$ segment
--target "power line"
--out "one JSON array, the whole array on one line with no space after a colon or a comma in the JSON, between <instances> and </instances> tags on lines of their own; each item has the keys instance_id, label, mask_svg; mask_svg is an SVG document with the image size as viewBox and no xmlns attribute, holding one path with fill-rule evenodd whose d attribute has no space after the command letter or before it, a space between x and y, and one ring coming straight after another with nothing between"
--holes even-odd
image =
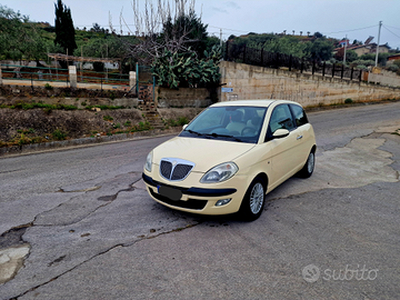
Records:
<instances>
[{"instance_id":1,"label":"power line","mask_svg":"<svg viewBox=\"0 0 400 300\"><path fill-rule=\"evenodd\" d=\"M326 32L323 34L330 34L341 33L345 33L350 32L363 30L371 28L377 27L377 25L373 25L365 27L362 28L347 30L338 31L334 32Z\"/></svg>"},{"instance_id":2,"label":"power line","mask_svg":"<svg viewBox=\"0 0 400 300\"><path fill-rule=\"evenodd\" d=\"M400 28L388 25L385 26L387 26L395 29L400 30Z\"/></svg>"},{"instance_id":3,"label":"power line","mask_svg":"<svg viewBox=\"0 0 400 300\"><path fill-rule=\"evenodd\" d=\"M383 25L384 28L394 35L400 39L400 36L394 33L385 26Z\"/></svg>"}]
</instances>

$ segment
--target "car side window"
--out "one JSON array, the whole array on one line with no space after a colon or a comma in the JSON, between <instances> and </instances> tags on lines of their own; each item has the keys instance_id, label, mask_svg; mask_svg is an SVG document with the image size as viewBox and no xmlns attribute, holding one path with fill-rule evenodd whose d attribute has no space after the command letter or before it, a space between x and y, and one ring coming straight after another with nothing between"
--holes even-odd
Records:
<instances>
[{"instance_id":1,"label":"car side window","mask_svg":"<svg viewBox=\"0 0 400 300\"><path fill-rule=\"evenodd\" d=\"M271 134L273 134L276 130L281 129L283 129L292 130L295 126L293 122L292 115L288 106L289 105L280 105L276 107L275 108L271 115L270 122L269 127L270 125Z\"/></svg>"},{"instance_id":2,"label":"car side window","mask_svg":"<svg viewBox=\"0 0 400 300\"><path fill-rule=\"evenodd\" d=\"M290 107L293 113L295 120L296 126L298 126L298 127L308 123L308 119L302 107L297 105L290 105Z\"/></svg>"}]
</instances>

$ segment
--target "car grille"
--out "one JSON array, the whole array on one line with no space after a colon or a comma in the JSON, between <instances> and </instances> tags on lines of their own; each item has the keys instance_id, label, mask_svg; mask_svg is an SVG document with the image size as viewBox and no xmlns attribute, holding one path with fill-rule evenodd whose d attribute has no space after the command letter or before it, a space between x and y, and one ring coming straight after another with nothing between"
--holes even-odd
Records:
<instances>
[{"instance_id":1,"label":"car grille","mask_svg":"<svg viewBox=\"0 0 400 300\"><path fill-rule=\"evenodd\" d=\"M177 181L185 179L189 174L193 168L195 164L191 162L178 159L166 158L165 158L161 160L160 167L160 173L162 177L168 180L173 181Z\"/></svg>"}]
</instances>

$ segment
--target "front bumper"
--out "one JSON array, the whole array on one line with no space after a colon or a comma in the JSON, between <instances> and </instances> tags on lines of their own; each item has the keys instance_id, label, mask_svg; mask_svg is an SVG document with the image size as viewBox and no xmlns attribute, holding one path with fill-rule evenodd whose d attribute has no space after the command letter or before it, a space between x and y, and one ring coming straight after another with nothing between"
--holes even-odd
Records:
<instances>
[{"instance_id":1,"label":"front bumper","mask_svg":"<svg viewBox=\"0 0 400 300\"><path fill-rule=\"evenodd\" d=\"M244 194L243 189L239 183L239 189L235 184L235 188L231 187L223 188L211 188L189 187L189 188L162 182L155 180L143 172L142 177L147 187L150 196L156 201L171 208L193 213L211 215L219 215L235 213L239 210ZM181 197L174 200L159 193L159 187L167 187L181 192ZM222 200L223 199L232 199L228 204L220 206L215 206L218 200Z\"/></svg>"}]
</instances>

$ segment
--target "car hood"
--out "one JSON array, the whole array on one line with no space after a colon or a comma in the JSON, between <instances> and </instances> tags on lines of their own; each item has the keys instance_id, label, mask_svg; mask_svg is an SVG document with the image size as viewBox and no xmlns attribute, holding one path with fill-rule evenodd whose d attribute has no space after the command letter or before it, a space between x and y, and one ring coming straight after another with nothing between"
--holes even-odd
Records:
<instances>
[{"instance_id":1,"label":"car hood","mask_svg":"<svg viewBox=\"0 0 400 300\"><path fill-rule=\"evenodd\" d=\"M162 158L177 158L190 161L196 164L193 171L202 172L206 172L211 168L221 163L232 161L246 152L253 148L256 144L230 141L196 138L176 137L160 145L153 150L153 163L159 165Z\"/></svg>"}]
</instances>

